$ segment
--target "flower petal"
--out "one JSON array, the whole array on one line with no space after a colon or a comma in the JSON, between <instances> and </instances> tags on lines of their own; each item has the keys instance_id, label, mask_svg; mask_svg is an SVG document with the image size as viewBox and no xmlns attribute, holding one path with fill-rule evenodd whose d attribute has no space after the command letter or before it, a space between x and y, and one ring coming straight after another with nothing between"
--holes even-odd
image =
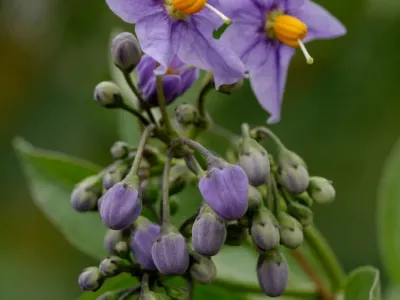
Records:
<instances>
[{"instance_id":1,"label":"flower petal","mask_svg":"<svg viewBox=\"0 0 400 300\"><path fill-rule=\"evenodd\" d=\"M209 28L211 24L207 24L208 19L198 15L192 15L192 22L188 23L183 26L182 35L178 52L178 57L185 63L214 73L214 78L217 89L221 84L232 84L244 77L244 67L241 61L237 55L220 41L213 39L212 35L204 34L200 29Z\"/></svg>"},{"instance_id":2,"label":"flower petal","mask_svg":"<svg viewBox=\"0 0 400 300\"><path fill-rule=\"evenodd\" d=\"M136 24L135 30L141 47L144 53L145 53L161 64L164 72L165 72L176 54L179 47L181 36L181 22L172 22L171 18L165 13L157 14L143 19Z\"/></svg>"},{"instance_id":3,"label":"flower petal","mask_svg":"<svg viewBox=\"0 0 400 300\"><path fill-rule=\"evenodd\" d=\"M274 45L268 45L270 47L266 61L256 69L250 72L250 80L252 88L258 100L265 110L269 112L271 116L268 120L270 124L279 122L281 114L281 106L288 69L291 58L295 52L293 48L283 45L278 46Z\"/></svg>"},{"instance_id":4,"label":"flower petal","mask_svg":"<svg viewBox=\"0 0 400 300\"><path fill-rule=\"evenodd\" d=\"M195 68L191 68L183 71L180 73L182 82L182 87L181 94L184 94L193 84L198 78L199 76L199 69Z\"/></svg>"},{"instance_id":5,"label":"flower petal","mask_svg":"<svg viewBox=\"0 0 400 300\"><path fill-rule=\"evenodd\" d=\"M292 11L298 9L299 9L309 0L284 0L284 7L287 13L291 14Z\"/></svg>"},{"instance_id":6,"label":"flower petal","mask_svg":"<svg viewBox=\"0 0 400 300\"><path fill-rule=\"evenodd\" d=\"M293 16L294 16L302 21L306 24L308 28L308 33L305 42L307 42L316 39L328 39L338 37L346 34L346 28L332 15L329 12L319 5L310 1L307 1L306 4L299 9L293 11Z\"/></svg>"},{"instance_id":7,"label":"flower petal","mask_svg":"<svg viewBox=\"0 0 400 300\"><path fill-rule=\"evenodd\" d=\"M113 12L123 20L128 23L135 23L146 17L163 12L163 7L159 0L145 0L147 1L139 0L106 0L109 7Z\"/></svg>"}]
</instances>

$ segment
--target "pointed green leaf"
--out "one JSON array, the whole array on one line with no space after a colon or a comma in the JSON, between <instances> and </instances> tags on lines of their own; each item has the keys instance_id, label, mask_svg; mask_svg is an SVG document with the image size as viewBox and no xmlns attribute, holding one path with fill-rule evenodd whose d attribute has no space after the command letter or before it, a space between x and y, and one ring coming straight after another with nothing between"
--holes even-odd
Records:
<instances>
[{"instance_id":1,"label":"pointed green leaf","mask_svg":"<svg viewBox=\"0 0 400 300\"><path fill-rule=\"evenodd\" d=\"M347 280L345 289L344 300L381 300L380 281L380 277L379 270L373 267L369 266L365 266L359 268L355 270L350 273Z\"/></svg>"}]
</instances>

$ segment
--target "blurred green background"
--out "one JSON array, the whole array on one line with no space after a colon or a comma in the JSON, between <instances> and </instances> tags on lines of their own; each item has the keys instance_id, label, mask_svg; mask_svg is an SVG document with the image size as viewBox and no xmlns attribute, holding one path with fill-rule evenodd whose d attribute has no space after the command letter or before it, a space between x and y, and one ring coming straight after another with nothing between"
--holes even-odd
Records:
<instances>
[{"instance_id":1,"label":"blurred green background","mask_svg":"<svg viewBox=\"0 0 400 300\"><path fill-rule=\"evenodd\" d=\"M113 28L132 29L129 24L124 24L108 10L105 1L91 0L2 0L0 4L0 72L1 98L0 121L1 208L0 213L0 299L75 299L79 294L76 277L84 267L96 263L70 246L31 201L26 184L11 145L13 136L20 135L37 146L63 151L104 165L110 163L109 148L117 137L115 112L103 110L92 102L92 89L99 81L110 79L107 60L109 35ZM318 0L348 27L348 35L342 39L312 42L308 47L317 62L311 67L305 64L303 56L299 52L291 64L284 103L282 123L273 127L288 146L304 157L312 174L324 176L334 181L337 191L337 201L331 205L316 207L316 223L327 237L347 270L363 264L372 264L381 268L377 249L375 227L376 190L384 160L399 136L400 126L398 115L400 104L398 93L400 56L400 2L396 0L368 0L336 1ZM247 86L231 97L212 94L212 111L215 121L237 132L239 124L244 121L254 124L264 124L267 118Z\"/></svg>"}]
</instances>

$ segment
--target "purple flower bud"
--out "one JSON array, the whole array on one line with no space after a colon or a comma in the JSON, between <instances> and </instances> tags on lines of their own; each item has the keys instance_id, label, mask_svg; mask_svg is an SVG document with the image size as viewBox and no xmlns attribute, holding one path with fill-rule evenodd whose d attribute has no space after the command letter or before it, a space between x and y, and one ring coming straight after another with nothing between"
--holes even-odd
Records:
<instances>
[{"instance_id":1,"label":"purple flower bud","mask_svg":"<svg viewBox=\"0 0 400 300\"><path fill-rule=\"evenodd\" d=\"M332 182L324 178L320 177L311 177L310 179L309 190L310 196L318 203L324 204L333 202L335 198L336 194L336 192L332 184Z\"/></svg>"},{"instance_id":2,"label":"purple flower bud","mask_svg":"<svg viewBox=\"0 0 400 300\"><path fill-rule=\"evenodd\" d=\"M94 100L100 105L106 108L116 108L120 107L123 102L122 100L121 91L119 87L114 83L112 82L101 82L95 87L94 94Z\"/></svg>"},{"instance_id":3,"label":"purple flower bud","mask_svg":"<svg viewBox=\"0 0 400 300\"><path fill-rule=\"evenodd\" d=\"M187 270L189 266L189 254L185 239L179 232L176 228L171 225L169 225L163 228L159 236L153 246L151 251L153 260L159 272L166 275L180 275L184 274Z\"/></svg>"},{"instance_id":4,"label":"purple flower bud","mask_svg":"<svg viewBox=\"0 0 400 300\"><path fill-rule=\"evenodd\" d=\"M303 234L303 227L295 218L283 212L278 216L278 221L280 225L279 229L280 233L280 243L285 246L291 249L295 249L299 247L303 242L304 237Z\"/></svg>"},{"instance_id":5,"label":"purple flower bud","mask_svg":"<svg viewBox=\"0 0 400 300\"><path fill-rule=\"evenodd\" d=\"M270 163L268 154L266 150L256 141L250 138L245 138L239 147L239 158L238 165L243 168L249 180L249 183L254 186L258 186L267 183L270 173Z\"/></svg>"},{"instance_id":6,"label":"purple flower bud","mask_svg":"<svg viewBox=\"0 0 400 300\"><path fill-rule=\"evenodd\" d=\"M103 176L103 185L104 189L108 190L112 187L117 183L122 181L127 174L129 170L128 164L124 163L117 163L110 166Z\"/></svg>"},{"instance_id":7,"label":"purple flower bud","mask_svg":"<svg viewBox=\"0 0 400 300\"><path fill-rule=\"evenodd\" d=\"M171 103L176 99L187 91L198 78L199 70L183 64L176 56L171 63L166 74L163 77L163 84L164 92L167 104ZM156 68L156 61L152 58L144 54L137 68L138 80L138 86L143 95L144 98L150 106L158 106L158 98L156 86L156 78L154 71Z\"/></svg>"},{"instance_id":8,"label":"purple flower bud","mask_svg":"<svg viewBox=\"0 0 400 300\"><path fill-rule=\"evenodd\" d=\"M71 204L74 209L79 212L83 212L92 211L97 209L97 202L100 197L102 192L99 177L95 175L87 178L83 181L75 186L71 196Z\"/></svg>"},{"instance_id":9,"label":"purple flower bud","mask_svg":"<svg viewBox=\"0 0 400 300\"><path fill-rule=\"evenodd\" d=\"M257 264L257 273L259 284L261 288L266 295L270 297L277 297L283 294L286 288L288 281L289 268L282 254L277 251L270 251L270 252L260 255Z\"/></svg>"},{"instance_id":10,"label":"purple flower bud","mask_svg":"<svg viewBox=\"0 0 400 300\"><path fill-rule=\"evenodd\" d=\"M105 225L110 229L119 230L126 228L134 222L140 215L142 208L141 198L140 200L137 186L138 188L138 179L136 176L133 178L126 178L121 182L115 185L104 194L100 209L100 215Z\"/></svg>"},{"instance_id":11,"label":"purple flower bud","mask_svg":"<svg viewBox=\"0 0 400 300\"><path fill-rule=\"evenodd\" d=\"M142 267L148 270L156 270L151 253L153 245L160 233L160 226L152 223L144 217L140 217L135 223L135 229L132 234L131 239L131 249L136 260Z\"/></svg>"},{"instance_id":12,"label":"purple flower bud","mask_svg":"<svg viewBox=\"0 0 400 300\"><path fill-rule=\"evenodd\" d=\"M251 228L251 234L253 243L256 249L260 252L262 252L276 248L279 244L280 240L279 229L278 223L272 214L269 210L263 207L258 212L256 216L254 217Z\"/></svg>"},{"instance_id":13,"label":"purple flower bud","mask_svg":"<svg viewBox=\"0 0 400 300\"><path fill-rule=\"evenodd\" d=\"M128 32L124 32L117 35L112 42L111 47L111 52L114 64L123 71L128 72L128 73L132 72L139 62L141 57L141 50L138 42L135 36Z\"/></svg>"},{"instance_id":14,"label":"purple flower bud","mask_svg":"<svg viewBox=\"0 0 400 300\"><path fill-rule=\"evenodd\" d=\"M284 148L279 155L278 161L278 165L279 181L288 191L294 194L300 194L307 190L309 183L309 175L307 170L306 165L302 159L295 153Z\"/></svg>"},{"instance_id":15,"label":"purple flower bud","mask_svg":"<svg viewBox=\"0 0 400 300\"><path fill-rule=\"evenodd\" d=\"M200 254L207 256L213 256L217 254L220 250L224 243L226 239L227 232L225 223L209 206L205 204L201 209L198 216L195 221L192 228L192 245L195 251Z\"/></svg>"},{"instance_id":16,"label":"purple flower bud","mask_svg":"<svg viewBox=\"0 0 400 300\"><path fill-rule=\"evenodd\" d=\"M130 148L129 144L123 141L118 141L114 143L110 150L112 156L115 160L119 159L123 159L127 157L128 156L130 151Z\"/></svg>"},{"instance_id":17,"label":"purple flower bud","mask_svg":"<svg viewBox=\"0 0 400 300\"><path fill-rule=\"evenodd\" d=\"M248 205L248 179L243 169L236 165L232 165L225 163L220 163L218 167L211 165L207 172L207 176L199 181L199 189L206 203L225 220L235 220L241 218L246 213Z\"/></svg>"},{"instance_id":18,"label":"purple flower bud","mask_svg":"<svg viewBox=\"0 0 400 300\"><path fill-rule=\"evenodd\" d=\"M194 261L191 265L189 270L192 277L195 281L201 284L209 284L216 279L217 273L216 267L211 258L199 255L194 254Z\"/></svg>"},{"instance_id":19,"label":"purple flower bud","mask_svg":"<svg viewBox=\"0 0 400 300\"><path fill-rule=\"evenodd\" d=\"M102 260L99 266L99 270L104 276L111 277L115 276L129 269L129 262L128 262L121 258L116 256L111 256L113 257L109 257Z\"/></svg>"},{"instance_id":20,"label":"purple flower bud","mask_svg":"<svg viewBox=\"0 0 400 300\"><path fill-rule=\"evenodd\" d=\"M104 281L104 278L99 269L100 268L94 267L90 267L85 269L84 269L82 273L79 276L78 282L81 289L85 291L95 291L99 289L102 285Z\"/></svg>"}]
</instances>

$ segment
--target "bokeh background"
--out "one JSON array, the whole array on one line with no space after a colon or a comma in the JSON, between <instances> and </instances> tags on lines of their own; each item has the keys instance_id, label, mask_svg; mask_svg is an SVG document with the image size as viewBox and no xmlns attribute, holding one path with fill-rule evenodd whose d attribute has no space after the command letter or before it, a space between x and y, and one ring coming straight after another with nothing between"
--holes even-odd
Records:
<instances>
[{"instance_id":1,"label":"bokeh background","mask_svg":"<svg viewBox=\"0 0 400 300\"><path fill-rule=\"evenodd\" d=\"M26 184L11 145L13 136L20 135L37 146L63 151L104 165L110 163L109 148L117 137L115 113L101 109L91 101L93 88L99 81L110 79L107 60L109 35L114 28L132 30L131 26L123 23L109 11L104 0L0 0L0 180L1 184L0 213L0 299L75 299L80 293L76 281L81 269L95 262L70 246L31 201ZM317 62L311 67L305 64L303 56L299 52L291 64L283 110L283 121L273 128L289 146L305 158L312 173L324 176L334 181L337 191L337 201L330 206L316 206L316 223L327 237L347 270L363 264L371 264L381 268L377 247L375 225L376 193L383 162L400 134L399 112L400 108L399 93L400 2L396 0L368 0L336 1L318 0L348 27L348 35L342 39L312 42L308 47ZM246 121L252 124L264 124L266 116L246 85L241 91L229 97L213 94L211 102L214 120L237 133L241 122Z\"/></svg>"}]
</instances>

